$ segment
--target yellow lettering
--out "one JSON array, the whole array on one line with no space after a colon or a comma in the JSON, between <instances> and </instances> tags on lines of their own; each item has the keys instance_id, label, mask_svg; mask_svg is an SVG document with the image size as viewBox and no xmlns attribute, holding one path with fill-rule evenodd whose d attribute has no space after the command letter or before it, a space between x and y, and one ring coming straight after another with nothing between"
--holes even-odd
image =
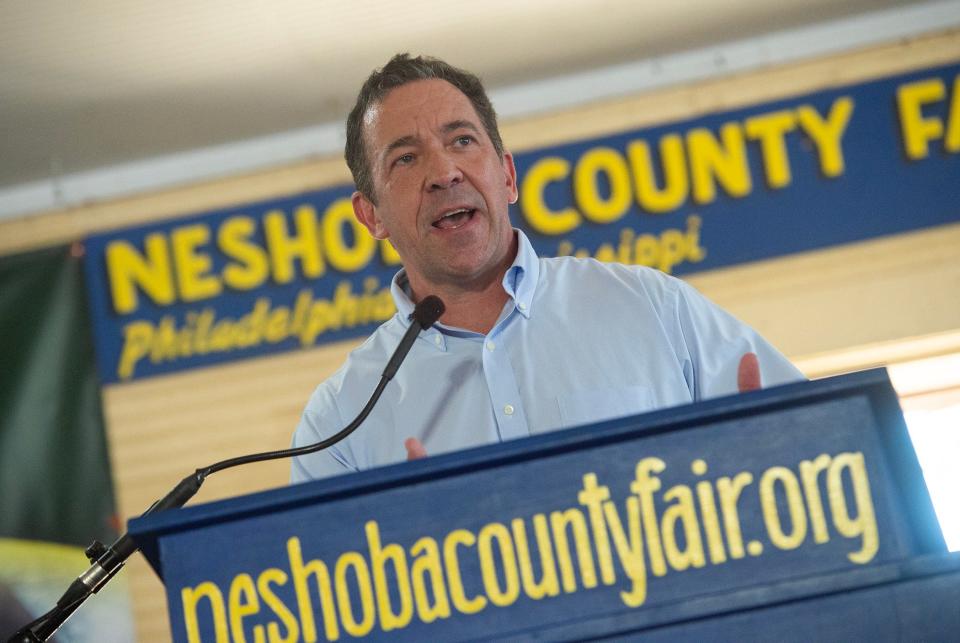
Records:
<instances>
[{"instance_id":1,"label":"yellow lettering","mask_svg":"<svg viewBox=\"0 0 960 643\"><path fill-rule=\"evenodd\" d=\"M928 142L943 136L943 123L939 118L933 117L925 118L922 111L924 105L944 100L946 89L942 79L932 78L901 85L897 91L897 102L904 145L908 159L915 160L926 158L929 153Z\"/></svg>"},{"instance_id":2,"label":"yellow lettering","mask_svg":"<svg viewBox=\"0 0 960 643\"><path fill-rule=\"evenodd\" d=\"M651 473L661 473L666 467L664 461L658 458L649 457L641 460L637 463L635 470L635 481L631 483L630 490L639 497L648 552L650 559L651 570L655 576L662 576L666 574L666 564L661 543L653 497L654 492L661 488L661 481Z\"/></svg>"},{"instance_id":3,"label":"yellow lettering","mask_svg":"<svg viewBox=\"0 0 960 643\"><path fill-rule=\"evenodd\" d=\"M152 324L148 321L137 321L126 324L123 329L124 341L117 371L118 377L122 380L132 377L137 363L149 353L154 333Z\"/></svg>"},{"instance_id":4,"label":"yellow lettering","mask_svg":"<svg viewBox=\"0 0 960 643\"><path fill-rule=\"evenodd\" d=\"M410 586L407 563L404 550L398 544L390 544L385 547L381 547L379 528L375 521L368 521L365 526L370 553L378 611L382 629L388 631L405 627L411 620L413 613L413 599ZM390 600L389 585L384 567L387 560L393 564L396 586L400 599L399 613L394 613Z\"/></svg>"},{"instance_id":5,"label":"yellow lettering","mask_svg":"<svg viewBox=\"0 0 960 643\"><path fill-rule=\"evenodd\" d=\"M686 259L691 262L696 263L702 261L706 255L706 249L700 246L700 231L702 220L700 216L696 215L692 215L687 218L687 229L685 235L687 252Z\"/></svg>"},{"instance_id":6,"label":"yellow lettering","mask_svg":"<svg viewBox=\"0 0 960 643\"><path fill-rule=\"evenodd\" d=\"M219 589L214 583L208 581L199 584L196 588L183 587L181 591L181 599L184 615L184 621L189 643L201 643L197 614L197 605L201 598L207 598L211 606L215 635L217 643L227 643L229 639L226 611L223 596Z\"/></svg>"},{"instance_id":7,"label":"yellow lettering","mask_svg":"<svg viewBox=\"0 0 960 643\"><path fill-rule=\"evenodd\" d=\"M597 586L597 581L590 544L590 540L584 516L579 510L571 508L565 511L555 511L550 514L551 526L561 573L562 585L565 592L572 593L577 588L567 533L567 526L571 528L574 539L579 567L584 588L591 588Z\"/></svg>"},{"instance_id":8,"label":"yellow lettering","mask_svg":"<svg viewBox=\"0 0 960 643\"><path fill-rule=\"evenodd\" d=\"M771 542L780 549L791 550L800 546L805 538L807 531L807 521L799 482L791 470L785 467L772 467L765 471L759 483L760 501L765 524ZM784 532L778 509L775 486L779 481L785 493L791 523L792 533L788 534Z\"/></svg>"},{"instance_id":9,"label":"yellow lettering","mask_svg":"<svg viewBox=\"0 0 960 643\"><path fill-rule=\"evenodd\" d=\"M326 565L321 560L312 560L304 566L299 538L294 537L287 540L287 551L296 594L303 639L309 643L317 642L317 634L314 616L314 612L308 580L311 575L315 577L323 615L325 635L328 640L334 641L339 639L339 631L329 573Z\"/></svg>"},{"instance_id":10,"label":"yellow lettering","mask_svg":"<svg viewBox=\"0 0 960 643\"><path fill-rule=\"evenodd\" d=\"M289 336L289 316L290 312L289 308L281 307L271 311L265 323L264 338L271 344L281 342Z\"/></svg>"},{"instance_id":11,"label":"yellow lettering","mask_svg":"<svg viewBox=\"0 0 960 643\"><path fill-rule=\"evenodd\" d=\"M647 595L647 581L643 550L640 519L640 503L637 497L627 497L626 504L628 518L629 540L625 532L613 502L604 502L604 512L621 564L632 583L631 591L620 591L621 600L629 607L639 607L644 603Z\"/></svg>"},{"instance_id":12,"label":"yellow lettering","mask_svg":"<svg viewBox=\"0 0 960 643\"><path fill-rule=\"evenodd\" d=\"M439 618L447 618L451 615L443 574L438 545L434 539L425 537L418 540L411 548L411 555L415 556L411 569L413 591L417 608L418 617L425 623L430 623ZM434 597L434 605L430 604L426 579L429 575L430 586Z\"/></svg>"},{"instance_id":13,"label":"yellow lettering","mask_svg":"<svg viewBox=\"0 0 960 643\"><path fill-rule=\"evenodd\" d=\"M685 261L696 263L702 261L706 255L706 250L700 244L701 217L692 215L687 218L687 227L686 231L675 229L666 229L658 237L651 234L636 235L635 231L629 228L621 230L619 242L616 250L609 244L602 244L594 254L595 258L601 261L617 261L623 263L650 266L669 274L675 266ZM572 243L563 240L558 246L557 256L573 255L580 257L589 256L589 252L583 249L574 252Z\"/></svg>"},{"instance_id":14,"label":"yellow lettering","mask_svg":"<svg viewBox=\"0 0 960 643\"><path fill-rule=\"evenodd\" d=\"M126 241L118 240L110 242L106 247L105 256L109 283L114 310L121 315L133 312L138 306L137 286L156 303L162 306L173 304L175 300L174 284L166 238L160 233L154 233L146 236L144 240L145 257Z\"/></svg>"},{"instance_id":15,"label":"yellow lettering","mask_svg":"<svg viewBox=\"0 0 960 643\"><path fill-rule=\"evenodd\" d=\"M355 217L350 199L340 199L331 204L324 213L322 224L324 245L327 259L335 269L347 273L359 271L371 261L376 251L377 242ZM352 229L353 244L349 246L343 234L345 223Z\"/></svg>"},{"instance_id":16,"label":"yellow lettering","mask_svg":"<svg viewBox=\"0 0 960 643\"><path fill-rule=\"evenodd\" d=\"M825 121L811 105L801 105L797 110L797 115L800 126L812 140L817 148L821 171L824 176L831 178L839 176L843 173L845 165L842 147L842 138L848 125L854 109L854 102L852 98L845 96L835 100Z\"/></svg>"},{"instance_id":17,"label":"yellow lettering","mask_svg":"<svg viewBox=\"0 0 960 643\"><path fill-rule=\"evenodd\" d=\"M718 564L726 562L726 554L723 543L716 504L712 485L706 481L697 482L696 489L710 556L711 563ZM707 471L706 461L698 459L691 464L691 469L695 475L704 475Z\"/></svg>"},{"instance_id":18,"label":"yellow lettering","mask_svg":"<svg viewBox=\"0 0 960 643\"><path fill-rule=\"evenodd\" d=\"M702 568L705 564L705 558L691 489L684 485L677 485L666 491L663 498L667 501L677 501L665 509L662 519L661 528L661 535L667 559L672 568L678 571L683 571L692 566ZM676 531L678 522L682 525L684 534L685 550L681 550L677 544Z\"/></svg>"},{"instance_id":19,"label":"yellow lettering","mask_svg":"<svg viewBox=\"0 0 960 643\"><path fill-rule=\"evenodd\" d=\"M743 133L739 124L730 122L723 125L720 130L721 143L708 128L694 128L687 133L688 151L691 172L694 201L703 204L713 202L716 198L716 184L720 183L728 194L735 197L743 197L750 193L752 185Z\"/></svg>"},{"instance_id":20,"label":"yellow lettering","mask_svg":"<svg viewBox=\"0 0 960 643\"><path fill-rule=\"evenodd\" d=\"M491 523L483 527L478 534L478 549L481 573L485 590L490 602L501 607L510 605L515 602L519 594L520 586L516 558L509 530L503 525L499 523ZM497 544L504 573L504 588L500 586L496 567L496 562L493 550L494 540Z\"/></svg>"},{"instance_id":21,"label":"yellow lettering","mask_svg":"<svg viewBox=\"0 0 960 643\"><path fill-rule=\"evenodd\" d=\"M799 467L815 543L826 543L829 539L819 486L818 477L819 473L826 470L832 461L828 454L821 454L812 461L805 460L800 463Z\"/></svg>"},{"instance_id":22,"label":"yellow lettering","mask_svg":"<svg viewBox=\"0 0 960 643\"><path fill-rule=\"evenodd\" d=\"M308 278L315 278L324 274L325 268L320 250L320 241L318 236L316 211L312 206L304 205L297 208L294 214L296 232L293 237L289 237L285 217L282 211L275 210L266 214L264 218L265 235L274 280L280 284L290 283L296 276L293 261L298 257L301 261L303 275Z\"/></svg>"},{"instance_id":23,"label":"yellow lettering","mask_svg":"<svg viewBox=\"0 0 960 643\"><path fill-rule=\"evenodd\" d=\"M724 524L730 556L734 559L743 558L745 554L738 509L738 501L743 489L753 481L753 475L748 472L740 472L732 479L728 477L722 477L717 480L717 488L720 498Z\"/></svg>"},{"instance_id":24,"label":"yellow lettering","mask_svg":"<svg viewBox=\"0 0 960 643\"><path fill-rule=\"evenodd\" d=\"M669 274L674 266L682 261L686 255L686 239L684 235L681 231L674 229L667 229L661 235L659 245L659 257L657 267L664 272Z\"/></svg>"},{"instance_id":25,"label":"yellow lettering","mask_svg":"<svg viewBox=\"0 0 960 643\"><path fill-rule=\"evenodd\" d=\"M574 192L579 208L587 218L595 223L603 224L615 222L625 214L631 203L630 178L626 163L620 153L611 148L599 147L587 151L579 160L574 171ZM606 199L601 196L598 176L601 172L606 176L610 194Z\"/></svg>"},{"instance_id":26,"label":"yellow lettering","mask_svg":"<svg viewBox=\"0 0 960 643\"><path fill-rule=\"evenodd\" d=\"M955 153L960 151L960 73L954 79L950 112L948 117L947 132L944 144L945 151L949 153Z\"/></svg>"},{"instance_id":27,"label":"yellow lettering","mask_svg":"<svg viewBox=\"0 0 960 643\"><path fill-rule=\"evenodd\" d=\"M787 110L783 110L748 118L743 125L748 139L759 141L767 183L771 189L781 188L789 185L791 178L791 172L785 139L785 135L796 128L796 118L792 112Z\"/></svg>"},{"instance_id":28,"label":"yellow lettering","mask_svg":"<svg viewBox=\"0 0 960 643\"><path fill-rule=\"evenodd\" d=\"M202 300L218 295L223 289L218 277L208 274L212 267L212 257L207 253L199 252L198 248L208 243L210 239L210 230L206 225L197 224L178 228L171 233L171 244L177 280L178 289L181 299L186 302Z\"/></svg>"},{"instance_id":29,"label":"yellow lettering","mask_svg":"<svg viewBox=\"0 0 960 643\"><path fill-rule=\"evenodd\" d=\"M627 154L630 161L633 177L636 186L637 200L641 208L650 213L663 213L677 209L683 204L689 194L689 185L686 168L686 158L681 137L676 134L667 134L661 138L659 144L663 175L663 189L658 187L648 144L642 140L633 141L627 145Z\"/></svg>"},{"instance_id":30,"label":"yellow lettering","mask_svg":"<svg viewBox=\"0 0 960 643\"><path fill-rule=\"evenodd\" d=\"M540 565L542 572L542 578L538 583L534 577L530 551L524 521L519 518L514 519L511 524L515 543L522 584L526 595L533 599L538 600L546 596L555 596L559 594L559 586L556 568L547 520L545 514L536 514L533 518L537 547L540 554Z\"/></svg>"},{"instance_id":31,"label":"yellow lettering","mask_svg":"<svg viewBox=\"0 0 960 643\"><path fill-rule=\"evenodd\" d=\"M605 519L603 514L602 503L610 498L609 489L605 486L598 486L596 473L583 474L583 489L578 495L578 502L583 506L587 507L597 551L597 557L603 583L609 585L615 583L615 573Z\"/></svg>"},{"instance_id":32,"label":"yellow lettering","mask_svg":"<svg viewBox=\"0 0 960 643\"><path fill-rule=\"evenodd\" d=\"M285 585L288 579L287 574L278 568L267 568L259 575L257 581L257 589L264 603L280 618L287 632L285 636L281 636L279 625L274 622L267 623L268 643L294 643L299 637L299 625L293 614L276 595L270 585Z\"/></svg>"},{"instance_id":33,"label":"yellow lettering","mask_svg":"<svg viewBox=\"0 0 960 643\"><path fill-rule=\"evenodd\" d=\"M356 637L364 636L370 632L375 624L376 612L369 571L366 561L360 553L352 551L341 554L336 563L334 572L337 601L341 621L346 632ZM355 618L347 577L347 572L352 569L359 592L359 599L361 616L359 622Z\"/></svg>"},{"instance_id":34,"label":"yellow lettering","mask_svg":"<svg viewBox=\"0 0 960 643\"><path fill-rule=\"evenodd\" d=\"M256 229L255 219L245 216L235 216L228 219L219 227L217 235L217 245L225 255L234 260L228 263L224 268L222 274L223 281L228 287L241 291L254 289L263 285L269 275L269 267L267 255L262 248L250 240Z\"/></svg>"},{"instance_id":35,"label":"yellow lettering","mask_svg":"<svg viewBox=\"0 0 960 643\"><path fill-rule=\"evenodd\" d=\"M465 614L473 614L482 610L487 605L487 599L479 595L471 599L466 598L461 576L457 548L458 544L469 547L475 545L476 539L472 532L462 529L457 529L450 532L444 540L444 562L448 580L450 593L453 604L459 611Z\"/></svg>"},{"instance_id":36,"label":"yellow lettering","mask_svg":"<svg viewBox=\"0 0 960 643\"><path fill-rule=\"evenodd\" d=\"M243 573L236 576L231 583L229 595L229 617L232 640L238 643L245 643L246 639L243 624L243 618L259 612L259 602L252 577L248 574ZM263 627L259 627L255 632L255 643L264 643Z\"/></svg>"},{"instance_id":37,"label":"yellow lettering","mask_svg":"<svg viewBox=\"0 0 960 643\"><path fill-rule=\"evenodd\" d=\"M827 474L828 483L827 487L833 522L839 533L847 538L862 537L860 551L848 554L848 558L855 563L864 564L872 560L879 548L878 530L868 477L862 452L840 453L834 457ZM857 513L856 518L850 515L843 489L842 476L844 471L849 472Z\"/></svg>"},{"instance_id":38,"label":"yellow lettering","mask_svg":"<svg viewBox=\"0 0 960 643\"><path fill-rule=\"evenodd\" d=\"M389 240L390 239L383 239L379 241L381 253L381 259L385 265L390 266L400 265L402 261L399 254Z\"/></svg>"},{"instance_id":39,"label":"yellow lettering","mask_svg":"<svg viewBox=\"0 0 960 643\"><path fill-rule=\"evenodd\" d=\"M576 210L568 207L560 211L552 211L547 207L544 194L547 184L566 179L570 173L570 163L561 157L544 157L533 164L524 177L520 197L521 210L528 222L535 231L548 235L558 235L568 233L580 224L581 218Z\"/></svg>"}]
</instances>

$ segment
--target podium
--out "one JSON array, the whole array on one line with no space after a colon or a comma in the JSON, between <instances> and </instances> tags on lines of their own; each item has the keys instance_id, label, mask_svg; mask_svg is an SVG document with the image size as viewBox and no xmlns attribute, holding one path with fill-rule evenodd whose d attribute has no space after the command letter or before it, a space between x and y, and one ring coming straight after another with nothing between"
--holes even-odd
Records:
<instances>
[{"instance_id":1,"label":"podium","mask_svg":"<svg viewBox=\"0 0 960 643\"><path fill-rule=\"evenodd\" d=\"M636 639L653 640L956 640L960 635L960 557L946 550L895 395L883 369L809 382L802 382L177 510L131 520L130 532L165 585L174 641L325 641L364 638L414 641Z\"/></svg>"}]
</instances>

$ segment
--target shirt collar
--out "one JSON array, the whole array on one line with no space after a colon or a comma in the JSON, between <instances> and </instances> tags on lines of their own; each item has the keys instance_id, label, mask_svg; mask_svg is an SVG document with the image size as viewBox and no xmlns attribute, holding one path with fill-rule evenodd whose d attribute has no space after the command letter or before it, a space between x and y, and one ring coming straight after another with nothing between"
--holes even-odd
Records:
<instances>
[{"instance_id":1,"label":"shirt collar","mask_svg":"<svg viewBox=\"0 0 960 643\"><path fill-rule=\"evenodd\" d=\"M517 311L526 318L530 317L533 298L539 279L539 258L525 234L520 229L515 229L518 237L518 252L513 262L504 275L503 282L504 289L513 300Z\"/></svg>"},{"instance_id":2,"label":"shirt collar","mask_svg":"<svg viewBox=\"0 0 960 643\"><path fill-rule=\"evenodd\" d=\"M533 247L523 231L514 228L518 239L518 250L513 262L504 275L502 283L504 290L512 298L516 310L526 318L530 318L533 298L539 278L539 260ZM401 269L394 277L391 283L391 294L396 306L399 318L404 326L408 326L415 306L410 296L410 286L405 270ZM435 333L440 334L436 324L423 335L431 342L442 348L442 341L431 336Z\"/></svg>"}]
</instances>

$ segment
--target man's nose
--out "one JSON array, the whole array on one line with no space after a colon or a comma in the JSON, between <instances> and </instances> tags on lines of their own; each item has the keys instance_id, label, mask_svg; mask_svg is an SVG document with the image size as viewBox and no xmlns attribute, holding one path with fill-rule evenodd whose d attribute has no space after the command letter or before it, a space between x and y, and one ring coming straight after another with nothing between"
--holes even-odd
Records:
<instances>
[{"instance_id":1,"label":"man's nose","mask_svg":"<svg viewBox=\"0 0 960 643\"><path fill-rule=\"evenodd\" d=\"M463 181L463 174L455 160L448 154L444 152L440 152L432 155L427 180L427 186L429 191L440 190L446 189L458 184Z\"/></svg>"}]
</instances>

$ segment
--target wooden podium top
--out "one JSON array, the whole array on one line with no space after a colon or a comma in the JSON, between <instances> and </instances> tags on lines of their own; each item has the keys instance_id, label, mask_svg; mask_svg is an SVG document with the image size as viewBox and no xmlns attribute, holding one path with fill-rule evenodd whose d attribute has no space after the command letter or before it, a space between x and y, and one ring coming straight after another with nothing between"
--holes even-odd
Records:
<instances>
[{"instance_id":1,"label":"wooden podium top","mask_svg":"<svg viewBox=\"0 0 960 643\"><path fill-rule=\"evenodd\" d=\"M757 591L773 602L909 576L915 557L946 554L945 546L893 391L883 369L811 382L804 382L412 462L149 516L131 521L130 532L165 583L176 641L216 641L268 636L273 640L332 640L366 635L416 640L536 637L591 637L757 606Z\"/></svg>"}]
</instances>

